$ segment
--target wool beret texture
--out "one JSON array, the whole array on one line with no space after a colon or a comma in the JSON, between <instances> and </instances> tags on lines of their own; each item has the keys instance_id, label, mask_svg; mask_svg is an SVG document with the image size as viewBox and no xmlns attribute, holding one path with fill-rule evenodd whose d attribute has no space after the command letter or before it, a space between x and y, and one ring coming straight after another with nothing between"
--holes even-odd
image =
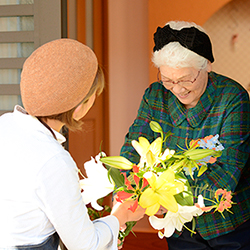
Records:
<instances>
[{"instance_id":1,"label":"wool beret texture","mask_svg":"<svg viewBox=\"0 0 250 250\"><path fill-rule=\"evenodd\" d=\"M92 50L87 46L75 40L66 38L64 39L60 39L49 42L36 49L26 60L23 66L21 77L20 85L22 102L24 107L29 114L33 116L48 116L62 113L68 111L76 106L82 101L89 91L95 78L97 72L98 64L96 56Z\"/></svg>"}]
</instances>

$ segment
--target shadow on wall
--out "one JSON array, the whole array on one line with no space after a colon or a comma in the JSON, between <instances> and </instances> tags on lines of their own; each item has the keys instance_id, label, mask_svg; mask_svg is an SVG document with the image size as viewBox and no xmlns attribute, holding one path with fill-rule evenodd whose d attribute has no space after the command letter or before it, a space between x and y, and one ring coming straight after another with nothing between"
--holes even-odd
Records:
<instances>
[{"instance_id":1,"label":"shadow on wall","mask_svg":"<svg viewBox=\"0 0 250 250\"><path fill-rule=\"evenodd\" d=\"M215 60L213 64L213 71L229 77L235 80L245 87L250 95L250 63L249 65L250 57L250 0L232 0L212 16L203 26L209 35L212 41Z\"/></svg>"}]
</instances>

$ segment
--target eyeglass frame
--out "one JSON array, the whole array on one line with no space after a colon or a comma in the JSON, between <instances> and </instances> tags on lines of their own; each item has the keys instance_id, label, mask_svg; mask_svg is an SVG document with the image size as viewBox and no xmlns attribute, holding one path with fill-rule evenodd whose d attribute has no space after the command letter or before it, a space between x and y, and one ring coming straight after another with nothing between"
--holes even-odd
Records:
<instances>
[{"instance_id":1,"label":"eyeglass frame","mask_svg":"<svg viewBox=\"0 0 250 250\"><path fill-rule=\"evenodd\" d=\"M178 84L182 82L189 82L187 83L192 85L198 78L200 74L201 70L201 69L199 70L197 75L193 81L189 80L180 80L176 82L174 81L165 81L169 84L170 84L172 85L168 87L172 87L176 84ZM159 77L160 71L158 68L157 78L158 82L159 82L163 85L165 86L162 80L159 80ZM184 85L180 84L180 86L185 87Z\"/></svg>"}]
</instances>

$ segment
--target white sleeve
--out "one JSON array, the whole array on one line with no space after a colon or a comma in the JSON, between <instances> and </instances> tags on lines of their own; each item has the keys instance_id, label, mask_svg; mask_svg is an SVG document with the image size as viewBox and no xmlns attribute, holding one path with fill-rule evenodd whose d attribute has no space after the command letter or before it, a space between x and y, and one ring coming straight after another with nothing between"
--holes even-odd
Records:
<instances>
[{"instance_id":1,"label":"white sleeve","mask_svg":"<svg viewBox=\"0 0 250 250\"><path fill-rule=\"evenodd\" d=\"M69 154L66 152L63 154L57 155L48 161L38 175L36 182L37 185L35 194L38 201L39 205L50 221L59 235L66 247L70 250L86 249L91 250L111 249L113 250L117 249L117 240L119 229L119 222L117 218L110 215L92 222L88 216L87 209L82 199L80 188L77 168L75 163Z\"/></svg>"}]
</instances>

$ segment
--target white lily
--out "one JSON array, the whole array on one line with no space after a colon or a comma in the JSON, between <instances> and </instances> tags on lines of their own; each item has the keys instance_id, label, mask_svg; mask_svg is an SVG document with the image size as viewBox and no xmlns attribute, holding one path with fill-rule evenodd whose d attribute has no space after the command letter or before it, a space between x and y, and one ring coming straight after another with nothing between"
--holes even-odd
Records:
<instances>
[{"instance_id":1,"label":"white lily","mask_svg":"<svg viewBox=\"0 0 250 250\"><path fill-rule=\"evenodd\" d=\"M168 147L160 157L161 160L165 161L169 159L175 154L175 150L169 150Z\"/></svg>"},{"instance_id":2,"label":"white lily","mask_svg":"<svg viewBox=\"0 0 250 250\"><path fill-rule=\"evenodd\" d=\"M105 153L99 153L94 159L92 156L90 161L85 162L84 166L88 178L83 178L85 179L80 180L80 186L84 191L82 192L82 196L85 204L87 204L91 203L91 205L94 209L98 210L102 210L104 208L98 204L97 200L103 197L104 197L113 191L115 186L114 182L108 178L108 172L106 168L104 167L100 161L100 155Z\"/></svg>"},{"instance_id":3,"label":"white lily","mask_svg":"<svg viewBox=\"0 0 250 250\"><path fill-rule=\"evenodd\" d=\"M186 222L190 222L193 218L195 216L200 216L203 212L201 209L195 206L181 206L178 204L179 209L176 213L170 212L172 211L168 211L164 218L159 218L155 216L150 216L149 219L150 223L154 229L160 230L164 229L164 234L160 231L158 232L158 236L162 239L165 235L165 237L171 237L175 230L180 231L182 230L183 226ZM198 203L202 206L203 199L202 195L199 200L198 198Z\"/></svg>"}]
</instances>

